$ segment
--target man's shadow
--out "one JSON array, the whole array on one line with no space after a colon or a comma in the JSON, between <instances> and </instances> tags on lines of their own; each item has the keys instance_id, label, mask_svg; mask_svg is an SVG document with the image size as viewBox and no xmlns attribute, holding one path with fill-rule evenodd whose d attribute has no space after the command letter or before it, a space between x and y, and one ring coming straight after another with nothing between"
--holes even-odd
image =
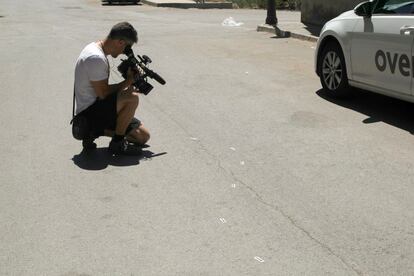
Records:
<instances>
[{"instance_id":1,"label":"man's shadow","mask_svg":"<svg viewBox=\"0 0 414 276\"><path fill-rule=\"evenodd\" d=\"M331 98L328 93L322 89L316 92L317 95L330 102L346 108L351 109L369 117L361 121L365 124L370 124L379 122L383 122L406 131L414 135L414 126L413 122L414 114L414 108L413 103L408 102L367 91L354 88L349 88L351 93L349 98L341 99Z\"/></svg>"},{"instance_id":2,"label":"man's shadow","mask_svg":"<svg viewBox=\"0 0 414 276\"><path fill-rule=\"evenodd\" d=\"M100 170L107 169L108 165L117 166L134 166L139 165L141 160L148 160L153 158L159 156L167 154L166 152L155 154L148 150L142 150L141 153L133 156L128 156L124 155L120 156L115 156L110 153L107 148L98 148L94 150L83 150L78 154L73 156L72 161L80 168L86 170Z\"/></svg>"}]
</instances>

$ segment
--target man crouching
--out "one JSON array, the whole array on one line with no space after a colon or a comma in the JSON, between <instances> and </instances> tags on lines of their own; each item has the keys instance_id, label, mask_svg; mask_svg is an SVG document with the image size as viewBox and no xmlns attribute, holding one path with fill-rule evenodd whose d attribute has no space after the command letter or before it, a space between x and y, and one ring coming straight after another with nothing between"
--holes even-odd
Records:
<instances>
[{"instance_id":1,"label":"man crouching","mask_svg":"<svg viewBox=\"0 0 414 276\"><path fill-rule=\"evenodd\" d=\"M129 142L141 145L143 145L149 140L150 136L149 132L138 119L134 118L134 115L139 103L138 91L133 85L137 73L130 69L125 80L117 84L108 85L110 70L109 63L107 57L109 55L115 58L122 54L127 46L131 46L138 41L138 37L137 32L132 25L127 22L122 22L113 26L108 36L102 40L88 44L82 51L76 63L75 76L76 115L82 114L87 119L94 137L98 137L104 135L112 137L109 145L109 149L112 154L129 154L131 151ZM91 141L83 141L83 146L87 149L96 148L96 144Z\"/></svg>"}]
</instances>

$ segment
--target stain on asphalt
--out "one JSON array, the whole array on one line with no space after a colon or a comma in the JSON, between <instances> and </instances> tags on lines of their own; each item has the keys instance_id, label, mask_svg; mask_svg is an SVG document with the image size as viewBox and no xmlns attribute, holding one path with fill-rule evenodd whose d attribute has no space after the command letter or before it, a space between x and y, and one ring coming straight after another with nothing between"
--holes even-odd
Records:
<instances>
[{"instance_id":1,"label":"stain on asphalt","mask_svg":"<svg viewBox=\"0 0 414 276\"><path fill-rule=\"evenodd\" d=\"M60 276L92 276L89 274L81 273L73 272L69 272Z\"/></svg>"},{"instance_id":2,"label":"stain on asphalt","mask_svg":"<svg viewBox=\"0 0 414 276\"><path fill-rule=\"evenodd\" d=\"M308 111L298 111L293 114L290 118L290 123L291 123L297 126L307 128L313 128L326 127L334 125L334 120L333 120L328 117L324 115Z\"/></svg>"},{"instance_id":3,"label":"stain on asphalt","mask_svg":"<svg viewBox=\"0 0 414 276\"><path fill-rule=\"evenodd\" d=\"M65 9L83 9L81 7L77 6L65 6L61 8Z\"/></svg>"},{"instance_id":4,"label":"stain on asphalt","mask_svg":"<svg viewBox=\"0 0 414 276\"><path fill-rule=\"evenodd\" d=\"M103 216L102 215L101 219L109 219L113 217L113 215L109 214L107 214Z\"/></svg>"},{"instance_id":5,"label":"stain on asphalt","mask_svg":"<svg viewBox=\"0 0 414 276\"><path fill-rule=\"evenodd\" d=\"M110 196L106 196L108 197L99 198L100 201L104 203L108 203L112 201L113 199L114 198Z\"/></svg>"}]
</instances>

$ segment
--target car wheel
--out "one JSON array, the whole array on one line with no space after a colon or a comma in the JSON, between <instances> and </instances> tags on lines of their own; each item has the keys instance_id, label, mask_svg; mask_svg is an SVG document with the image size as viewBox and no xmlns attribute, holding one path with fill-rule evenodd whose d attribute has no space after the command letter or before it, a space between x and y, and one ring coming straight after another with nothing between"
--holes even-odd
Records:
<instances>
[{"instance_id":1,"label":"car wheel","mask_svg":"<svg viewBox=\"0 0 414 276\"><path fill-rule=\"evenodd\" d=\"M339 44L335 42L329 42L322 51L319 57L320 70L319 70L320 80L323 87L331 96L336 97L345 97L351 95L351 90L348 84L348 80L346 66L344 56L341 48Z\"/></svg>"}]
</instances>

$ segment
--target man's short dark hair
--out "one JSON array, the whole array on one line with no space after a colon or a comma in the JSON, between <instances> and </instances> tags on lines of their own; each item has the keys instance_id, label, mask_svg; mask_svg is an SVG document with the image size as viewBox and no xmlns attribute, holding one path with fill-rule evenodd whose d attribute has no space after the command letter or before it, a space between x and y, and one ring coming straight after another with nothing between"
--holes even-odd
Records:
<instances>
[{"instance_id":1,"label":"man's short dark hair","mask_svg":"<svg viewBox=\"0 0 414 276\"><path fill-rule=\"evenodd\" d=\"M138 41L138 37L137 32L131 24L127 22L120 22L113 26L108 36L108 38L113 39L120 39L135 43Z\"/></svg>"}]
</instances>

